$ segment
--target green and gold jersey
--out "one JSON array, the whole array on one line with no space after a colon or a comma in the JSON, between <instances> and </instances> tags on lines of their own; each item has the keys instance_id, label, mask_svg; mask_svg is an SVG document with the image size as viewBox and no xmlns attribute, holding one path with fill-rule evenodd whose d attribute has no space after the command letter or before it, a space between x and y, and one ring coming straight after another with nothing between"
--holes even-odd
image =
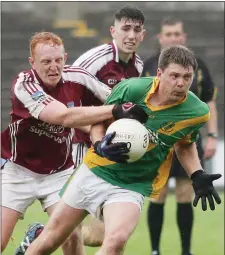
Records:
<instances>
[{"instance_id":1,"label":"green and gold jersey","mask_svg":"<svg viewBox=\"0 0 225 255\"><path fill-rule=\"evenodd\" d=\"M176 142L191 143L195 142L197 138L199 129L209 118L209 107L190 91L185 98L175 104L163 106L153 106L148 103L150 98L155 92L159 84L159 80L155 77L147 77L145 78L132 78L121 82L115 86L111 94L108 98L105 104L115 104L127 102L132 102L142 107L149 116L148 121L144 124L149 131L150 142L148 150L142 158L135 162L126 164L120 164L99 156L95 154L93 148L90 148L84 159L84 163L98 176L108 182L126 189L138 192L146 196L150 196L154 197L158 196L168 178L172 160L173 146Z\"/></svg>"}]
</instances>

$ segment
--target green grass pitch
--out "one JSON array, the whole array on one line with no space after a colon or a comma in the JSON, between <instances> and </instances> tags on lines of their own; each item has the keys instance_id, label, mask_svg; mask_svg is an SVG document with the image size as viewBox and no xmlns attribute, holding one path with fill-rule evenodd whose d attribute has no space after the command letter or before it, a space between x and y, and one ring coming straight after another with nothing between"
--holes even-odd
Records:
<instances>
[{"instance_id":1,"label":"green grass pitch","mask_svg":"<svg viewBox=\"0 0 225 255\"><path fill-rule=\"evenodd\" d=\"M196 255L224 255L224 193L220 192L222 203L220 206L216 206L216 210L203 212L200 207L194 209L195 222L193 231L192 252ZM161 251L163 255L180 255L181 251L180 246L179 235L176 223L176 204L174 196L172 192L168 198L166 206L165 218L161 242ZM38 221L44 223L47 221L48 217L43 211L38 201L28 209L24 220L19 221L14 231L12 240L9 243L7 248L3 254L6 255L13 255L17 246L23 238L28 225L34 221ZM150 247L147 227L146 222L146 211L148 206L148 202L146 199L141 219L134 233L128 242L124 255L150 255ZM97 248L86 248L87 255L93 255L97 249ZM53 255L58 255L62 254L60 249Z\"/></svg>"}]
</instances>

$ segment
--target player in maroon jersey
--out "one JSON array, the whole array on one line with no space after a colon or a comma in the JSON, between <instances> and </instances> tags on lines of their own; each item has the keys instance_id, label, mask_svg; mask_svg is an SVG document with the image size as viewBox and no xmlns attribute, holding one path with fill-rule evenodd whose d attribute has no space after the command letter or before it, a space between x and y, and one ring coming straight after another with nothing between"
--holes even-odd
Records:
<instances>
[{"instance_id":1,"label":"player in maroon jersey","mask_svg":"<svg viewBox=\"0 0 225 255\"><path fill-rule=\"evenodd\" d=\"M142 73L143 67L143 63L139 56L135 52L143 39L145 34L144 25L145 17L141 11L134 7L126 6L116 12L115 17L114 25L109 28L113 39L110 43L101 45L87 51L76 60L73 65L82 67L97 77L102 82L112 88L122 80L133 77L139 77ZM84 244L90 246L100 246L103 239L104 231L104 226L98 219L90 221L92 222L86 226L83 226L83 232ZM79 165L81 162L85 153L90 145L90 141L89 136L78 129L73 138L73 157L75 165ZM93 105L100 105L103 103L91 94L87 98L89 103Z\"/></svg>"},{"instance_id":2,"label":"player in maroon jersey","mask_svg":"<svg viewBox=\"0 0 225 255\"><path fill-rule=\"evenodd\" d=\"M78 58L73 64L75 66L79 66L84 68L92 74L96 76L100 81L112 88L122 80L133 77L139 77L142 73L143 67L143 63L139 56L135 52L143 39L145 34L144 25L144 21L145 19L143 13L135 7L126 6L116 12L115 17L114 25L110 27L110 30L113 40L112 42L90 49ZM76 165L80 164L87 148L90 144L89 136L83 132L78 130L73 138L73 157ZM100 105L103 103L95 97L89 92L86 98L89 104L96 105Z\"/></svg>"},{"instance_id":3,"label":"player in maroon jersey","mask_svg":"<svg viewBox=\"0 0 225 255\"><path fill-rule=\"evenodd\" d=\"M12 100L11 123L7 129L1 134L1 145L2 158L8 159L2 171L2 233L1 252L6 247L17 221L22 218L27 208L37 199L41 202L43 208L50 216L59 199L58 193L73 171L74 166L71 153L72 149L71 142L75 127L77 128L88 125L114 117L116 119L123 117L138 117L140 109L135 105L124 111L124 105L91 107L72 107L82 105L87 92L90 91L103 102L112 90L108 86L102 83L95 77L84 69L80 67L64 66L67 58L62 40L57 35L47 32L42 32L34 35L30 42L30 62L32 69L20 73L12 84ZM71 240L63 245L63 254L83 254L83 246L78 247L79 241L76 234L70 236ZM125 150L124 144L118 144L117 150ZM110 158L110 148L114 149L107 144L108 148L107 153ZM21 247L21 254L25 251L26 245ZM124 157L123 152L117 156Z\"/></svg>"}]
</instances>

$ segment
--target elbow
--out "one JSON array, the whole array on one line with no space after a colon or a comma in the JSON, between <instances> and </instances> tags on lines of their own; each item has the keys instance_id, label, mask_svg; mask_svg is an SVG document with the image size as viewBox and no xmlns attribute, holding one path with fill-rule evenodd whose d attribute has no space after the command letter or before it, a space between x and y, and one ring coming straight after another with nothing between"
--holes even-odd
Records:
<instances>
[{"instance_id":1,"label":"elbow","mask_svg":"<svg viewBox=\"0 0 225 255\"><path fill-rule=\"evenodd\" d=\"M179 152L184 150L191 149L191 148L196 146L195 143L182 143L180 142L179 144L179 142L175 144L174 147L175 152L179 154Z\"/></svg>"},{"instance_id":2,"label":"elbow","mask_svg":"<svg viewBox=\"0 0 225 255\"><path fill-rule=\"evenodd\" d=\"M62 114L64 115L60 116L60 121L62 126L69 128L74 128L75 126L73 122L72 124L71 118L72 117L67 114Z\"/></svg>"},{"instance_id":3,"label":"elbow","mask_svg":"<svg viewBox=\"0 0 225 255\"><path fill-rule=\"evenodd\" d=\"M81 126L85 125L85 122L84 124L82 123L83 119L83 116L79 114L79 112L74 113L73 109L68 109L63 113L61 114L60 119L61 125L65 127L72 128L77 128Z\"/></svg>"},{"instance_id":4,"label":"elbow","mask_svg":"<svg viewBox=\"0 0 225 255\"><path fill-rule=\"evenodd\" d=\"M210 110L210 112L216 112L217 111L216 102L215 100L212 100L207 103Z\"/></svg>"},{"instance_id":5,"label":"elbow","mask_svg":"<svg viewBox=\"0 0 225 255\"><path fill-rule=\"evenodd\" d=\"M65 111L61 113L59 115L58 113L57 120L57 124L65 127L72 128L71 117L68 112L69 111Z\"/></svg>"},{"instance_id":6,"label":"elbow","mask_svg":"<svg viewBox=\"0 0 225 255\"><path fill-rule=\"evenodd\" d=\"M74 114L74 110L70 109L69 109L62 104L56 101L54 101L45 107L40 113L38 117L41 120L50 124L59 125L66 127L71 127L73 123Z\"/></svg>"}]
</instances>

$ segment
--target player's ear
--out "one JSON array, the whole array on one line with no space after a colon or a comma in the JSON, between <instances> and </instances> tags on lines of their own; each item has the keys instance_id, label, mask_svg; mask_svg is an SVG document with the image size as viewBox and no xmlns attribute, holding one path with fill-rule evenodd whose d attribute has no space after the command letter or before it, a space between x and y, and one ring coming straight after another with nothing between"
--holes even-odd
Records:
<instances>
[{"instance_id":1,"label":"player's ear","mask_svg":"<svg viewBox=\"0 0 225 255\"><path fill-rule=\"evenodd\" d=\"M110 32L113 39L114 39L115 33L115 27L114 26L110 26Z\"/></svg>"},{"instance_id":2,"label":"player's ear","mask_svg":"<svg viewBox=\"0 0 225 255\"><path fill-rule=\"evenodd\" d=\"M161 79L160 78L162 73L162 69L161 68L157 68L157 78Z\"/></svg>"},{"instance_id":3,"label":"player's ear","mask_svg":"<svg viewBox=\"0 0 225 255\"><path fill-rule=\"evenodd\" d=\"M35 66L33 57L29 57L29 62L32 68L35 69Z\"/></svg>"},{"instance_id":4,"label":"player's ear","mask_svg":"<svg viewBox=\"0 0 225 255\"><path fill-rule=\"evenodd\" d=\"M156 36L159 42L161 39L161 33L158 33Z\"/></svg>"}]
</instances>

